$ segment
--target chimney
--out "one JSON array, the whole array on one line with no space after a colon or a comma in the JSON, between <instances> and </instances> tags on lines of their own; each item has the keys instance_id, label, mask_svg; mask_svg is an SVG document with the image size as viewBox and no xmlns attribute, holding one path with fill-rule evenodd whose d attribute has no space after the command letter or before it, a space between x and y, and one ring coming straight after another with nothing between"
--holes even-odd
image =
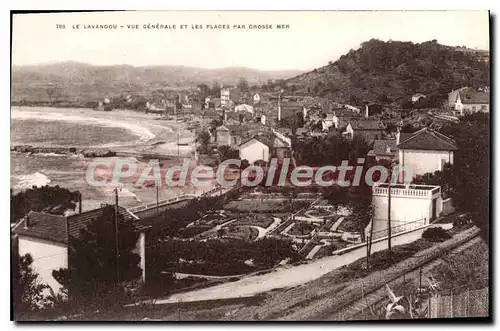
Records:
<instances>
[{"instance_id":1,"label":"chimney","mask_svg":"<svg viewBox=\"0 0 500 331\"><path fill-rule=\"evenodd\" d=\"M281 119L281 94L279 94L278 97L278 121L282 120Z\"/></svg>"},{"instance_id":2,"label":"chimney","mask_svg":"<svg viewBox=\"0 0 500 331\"><path fill-rule=\"evenodd\" d=\"M30 224L30 216L29 218L30 213L28 213L25 217L25 224L24 228L27 229L29 228Z\"/></svg>"},{"instance_id":3,"label":"chimney","mask_svg":"<svg viewBox=\"0 0 500 331\"><path fill-rule=\"evenodd\" d=\"M368 118L369 116L369 108L367 104L365 107L365 117Z\"/></svg>"},{"instance_id":4,"label":"chimney","mask_svg":"<svg viewBox=\"0 0 500 331\"><path fill-rule=\"evenodd\" d=\"M82 195L83 194L79 193L79 214L83 213L82 212Z\"/></svg>"}]
</instances>

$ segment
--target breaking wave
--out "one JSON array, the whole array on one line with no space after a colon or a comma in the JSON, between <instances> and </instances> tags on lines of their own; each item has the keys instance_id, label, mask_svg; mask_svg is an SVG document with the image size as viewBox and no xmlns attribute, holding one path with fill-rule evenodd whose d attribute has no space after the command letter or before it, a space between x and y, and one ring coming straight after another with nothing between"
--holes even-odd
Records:
<instances>
[{"instance_id":1,"label":"breaking wave","mask_svg":"<svg viewBox=\"0 0 500 331\"><path fill-rule=\"evenodd\" d=\"M28 189L34 186L40 187L49 184L51 180L45 175L39 172L36 172L31 174L25 175L20 175L15 177L18 181L18 182L15 186L15 188L20 189Z\"/></svg>"}]
</instances>

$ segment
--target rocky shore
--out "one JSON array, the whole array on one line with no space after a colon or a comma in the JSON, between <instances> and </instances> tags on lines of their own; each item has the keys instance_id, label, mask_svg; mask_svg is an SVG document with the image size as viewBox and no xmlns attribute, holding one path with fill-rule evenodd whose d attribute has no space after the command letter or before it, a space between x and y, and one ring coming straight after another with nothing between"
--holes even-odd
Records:
<instances>
[{"instance_id":1,"label":"rocky shore","mask_svg":"<svg viewBox=\"0 0 500 331\"><path fill-rule=\"evenodd\" d=\"M116 152L109 150L111 149L94 148L78 149L75 147L44 147L28 145L16 145L11 147L11 151L22 153L36 154L39 153L50 153L62 155L82 155L85 157L108 157L115 156Z\"/></svg>"}]
</instances>

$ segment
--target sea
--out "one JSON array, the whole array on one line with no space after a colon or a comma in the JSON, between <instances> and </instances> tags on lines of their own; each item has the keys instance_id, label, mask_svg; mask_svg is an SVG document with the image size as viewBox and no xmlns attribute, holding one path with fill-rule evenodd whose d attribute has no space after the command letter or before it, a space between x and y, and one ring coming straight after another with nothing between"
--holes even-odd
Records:
<instances>
[{"instance_id":1,"label":"sea","mask_svg":"<svg viewBox=\"0 0 500 331\"><path fill-rule=\"evenodd\" d=\"M105 119L93 116L93 110L77 111L73 109L45 109L11 107L11 146L24 144L38 146L91 147L131 146L144 143L155 137L147 128L126 122ZM58 185L67 189L81 191L83 198L83 209L88 210L98 207L104 203L114 203L113 187L97 187L89 185L86 181L87 166L94 160L79 155L33 154L10 152L11 178L11 188L15 193L36 186L49 185L53 186ZM120 204L126 207L130 207L152 202L156 200L156 189L147 187L134 187L133 183L125 184L120 187L119 194ZM159 199L165 199L181 193L171 188L159 191Z\"/></svg>"}]
</instances>

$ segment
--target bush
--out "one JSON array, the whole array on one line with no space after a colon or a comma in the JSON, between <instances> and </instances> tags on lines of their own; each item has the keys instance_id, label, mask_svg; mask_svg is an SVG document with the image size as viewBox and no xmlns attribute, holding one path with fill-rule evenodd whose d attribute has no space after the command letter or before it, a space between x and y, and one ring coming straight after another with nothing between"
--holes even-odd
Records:
<instances>
[{"instance_id":1,"label":"bush","mask_svg":"<svg viewBox=\"0 0 500 331\"><path fill-rule=\"evenodd\" d=\"M429 228L425 230L422 234L422 238L427 240L436 242L441 241L443 241L451 238L451 236L447 231L440 227L432 227L434 228Z\"/></svg>"}]
</instances>

